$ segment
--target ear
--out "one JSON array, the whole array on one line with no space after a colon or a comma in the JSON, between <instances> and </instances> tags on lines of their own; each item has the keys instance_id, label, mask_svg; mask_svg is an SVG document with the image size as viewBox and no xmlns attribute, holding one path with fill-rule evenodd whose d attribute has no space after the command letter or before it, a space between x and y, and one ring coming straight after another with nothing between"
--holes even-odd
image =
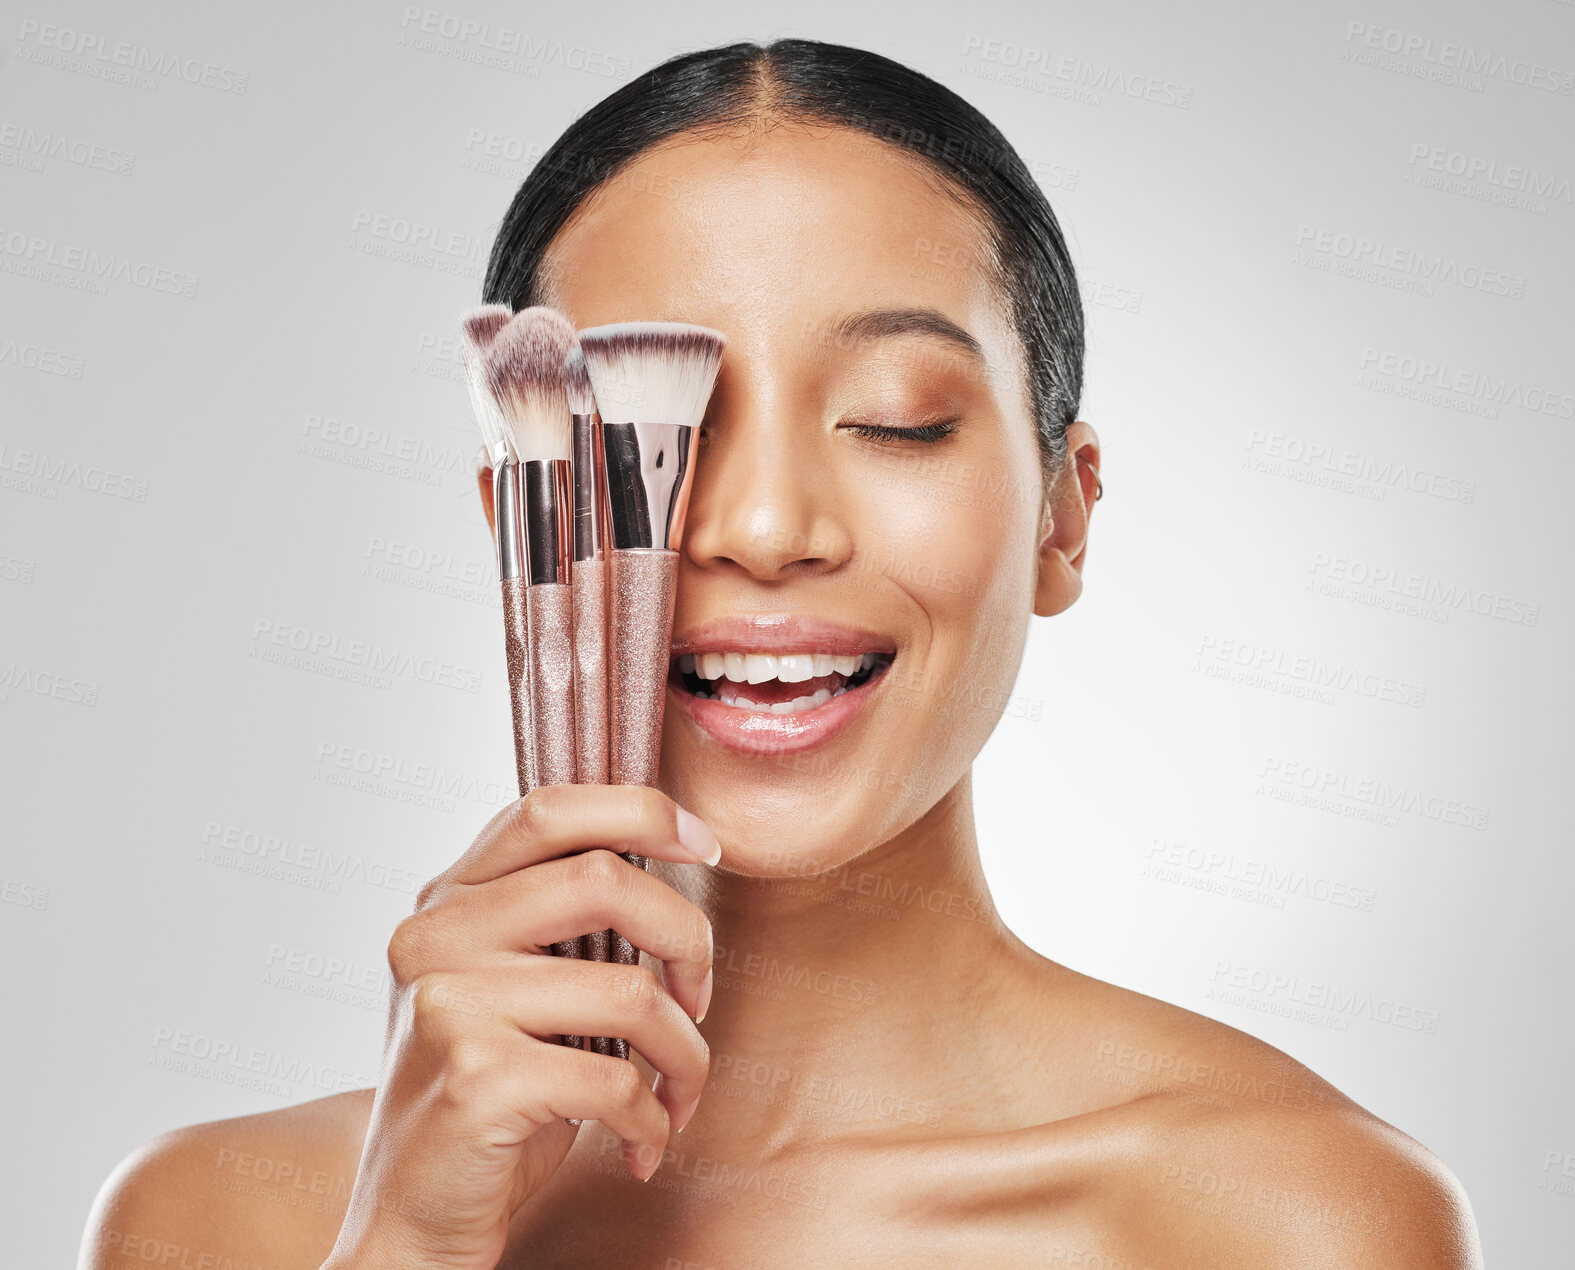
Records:
<instances>
[{"instance_id":1,"label":"ear","mask_svg":"<svg viewBox=\"0 0 1575 1270\"><path fill-rule=\"evenodd\" d=\"M1079 597L1082 587L1082 572L1092 511L1099 489L1100 450L1097 435L1089 424L1079 419L1066 427L1067 462L1052 486L1046 490L1041 525L1034 613L1040 616L1053 616L1066 610Z\"/></svg>"},{"instance_id":2,"label":"ear","mask_svg":"<svg viewBox=\"0 0 1575 1270\"><path fill-rule=\"evenodd\" d=\"M477 457L475 468L484 514L491 533L496 535L493 481L493 469L488 461L485 449Z\"/></svg>"}]
</instances>

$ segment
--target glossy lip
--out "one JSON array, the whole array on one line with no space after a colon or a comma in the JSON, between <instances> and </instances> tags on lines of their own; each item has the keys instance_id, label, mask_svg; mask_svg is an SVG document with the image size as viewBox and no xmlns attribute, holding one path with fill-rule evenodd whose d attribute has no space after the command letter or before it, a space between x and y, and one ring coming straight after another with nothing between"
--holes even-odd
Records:
<instances>
[{"instance_id":1,"label":"glossy lip","mask_svg":"<svg viewBox=\"0 0 1575 1270\"><path fill-rule=\"evenodd\" d=\"M827 619L809 616L783 614L773 615L723 617L692 627L672 640L671 657L700 652L736 652L770 654L813 652L836 655L850 655L871 652L895 654L897 645L890 637Z\"/></svg>"},{"instance_id":2,"label":"glossy lip","mask_svg":"<svg viewBox=\"0 0 1575 1270\"><path fill-rule=\"evenodd\" d=\"M881 674L817 707L787 716L748 710L701 698L668 684L668 696L711 740L738 753L760 755L795 753L822 746L849 726L878 694L895 662L896 646L892 638L822 618L794 615L724 617L688 629L672 642L672 658L698 652L861 654L867 652L890 654L894 658Z\"/></svg>"}]
</instances>

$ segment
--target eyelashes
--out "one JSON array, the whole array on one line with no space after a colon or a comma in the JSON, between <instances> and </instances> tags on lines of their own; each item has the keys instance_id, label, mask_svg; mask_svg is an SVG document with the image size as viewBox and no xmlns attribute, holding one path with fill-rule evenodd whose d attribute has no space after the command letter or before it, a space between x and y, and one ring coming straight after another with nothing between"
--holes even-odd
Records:
<instances>
[{"instance_id":1,"label":"eyelashes","mask_svg":"<svg viewBox=\"0 0 1575 1270\"><path fill-rule=\"evenodd\" d=\"M840 425L856 434L873 440L930 443L936 442L956 431L959 419L947 419L911 426L901 426L855 421Z\"/></svg>"},{"instance_id":2,"label":"eyelashes","mask_svg":"<svg viewBox=\"0 0 1575 1270\"><path fill-rule=\"evenodd\" d=\"M957 418L948 418L920 424L902 426L855 420L843 422L838 427L870 440L886 442L906 442L931 444L939 441L955 432L961 420ZM701 424L697 440L702 444L710 442L710 428L708 424Z\"/></svg>"}]
</instances>

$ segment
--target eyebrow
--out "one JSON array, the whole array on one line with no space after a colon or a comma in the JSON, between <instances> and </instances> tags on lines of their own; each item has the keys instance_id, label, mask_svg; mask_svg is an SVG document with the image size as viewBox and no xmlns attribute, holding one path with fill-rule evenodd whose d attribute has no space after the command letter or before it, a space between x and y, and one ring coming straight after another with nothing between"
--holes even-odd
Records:
<instances>
[{"instance_id":1,"label":"eyebrow","mask_svg":"<svg viewBox=\"0 0 1575 1270\"><path fill-rule=\"evenodd\" d=\"M907 334L923 334L946 341L982 363L986 360L980 342L965 329L935 309L925 308L871 310L840 318L830 330L838 342L891 337Z\"/></svg>"}]
</instances>

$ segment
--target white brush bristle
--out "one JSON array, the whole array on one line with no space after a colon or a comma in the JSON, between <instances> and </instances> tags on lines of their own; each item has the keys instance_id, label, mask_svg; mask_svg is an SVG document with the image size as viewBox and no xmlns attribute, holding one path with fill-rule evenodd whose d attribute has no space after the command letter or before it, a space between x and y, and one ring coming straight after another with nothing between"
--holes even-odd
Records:
<instances>
[{"instance_id":1,"label":"white brush bristle","mask_svg":"<svg viewBox=\"0 0 1575 1270\"><path fill-rule=\"evenodd\" d=\"M514 455L520 462L571 458L571 423L565 383L565 358L574 341L573 327L560 313L545 306L536 306L517 312L499 332L486 352L487 371L493 395L501 407Z\"/></svg>"},{"instance_id":2,"label":"white brush bristle","mask_svg":"<svg viewBox=\"0 0 1575 1270\"><path fill-rule=\"evenodd\" d=\"M699 326L669 322L630 322L605 325L580 332L579 340L596 401L604 422L647 422L698 425L702 419L718 373L725 337L719 332Z\"/></svg>"},{"instance_id":3,"label":"white brush bristle","mask_svg":"<svg viewBox=\"0 0 1575 1270\"><path fill-rule=\"evenodd\" d=\"M571 414L585 416L595 415L597 407L583 352L576 340L565 358L565 386Z\"/></svg>"},{"instance_id":4,"label":"white brush bristle","mask_svg":"<svg viewBox=\"0 0 1575 1270\"><path fill-rule=\"evenodd\" d=\"M461 317L462 351L468 389L472 406L490 461L495 464L507 456L508 442L505 423L501 410L490 389L485 361L486 349L511 317L511 311L504 305L488 305L468 312Z\"/></svg>"}]
</instances>

